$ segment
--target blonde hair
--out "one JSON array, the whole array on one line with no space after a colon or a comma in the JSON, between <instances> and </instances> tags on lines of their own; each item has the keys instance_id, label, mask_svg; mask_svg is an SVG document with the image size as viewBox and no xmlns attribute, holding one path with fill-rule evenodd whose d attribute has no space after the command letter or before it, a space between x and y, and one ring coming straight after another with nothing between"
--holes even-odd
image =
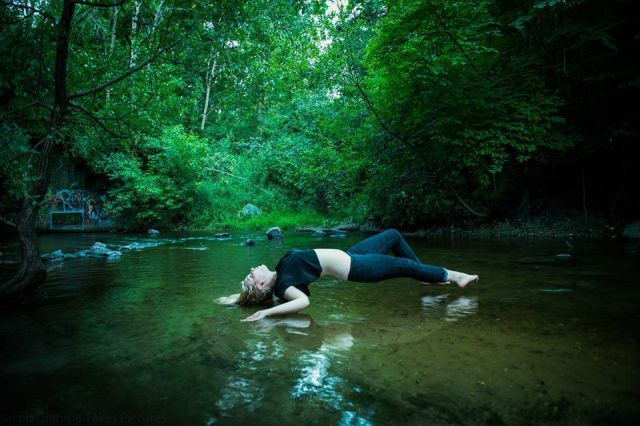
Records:
<instances>
[{"instance_id":1,"label":"blonde hair","mask_svg":"<svg viewBox=\"0 0 640 426\"><path fill-rule=\"evenodd\" d=\"M267 288L262 290L258 288L255 284L251 285L245 284L244 280L240 281L241 288L241 292L237 299L234 303L238 305L244 305L263 304L272 303L273 292L273 288Z\"/></svg>"}]
</instances>

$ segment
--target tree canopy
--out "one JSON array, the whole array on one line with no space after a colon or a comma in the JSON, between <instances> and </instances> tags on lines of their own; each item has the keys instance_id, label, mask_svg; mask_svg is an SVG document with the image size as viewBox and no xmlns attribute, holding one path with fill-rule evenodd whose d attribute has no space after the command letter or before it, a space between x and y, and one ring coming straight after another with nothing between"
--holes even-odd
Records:
<instances>
[{"instance_id":1,"label":"tree canopy","mask_svg":"<svg viewBox=\"0 0 640 426\"><path fill-rule=\"evenodd\" d=\"M370 218L382 225L409 227L449 224L472 217L491 219L553 207L586 210L618 220L627 220L639 212L638 170L632 166L637 155L638 109L633 107L638 89L638 21L628 0L471 1L439 0L364 1L264 0L187 3L181 0L83 1L3 0L1 12L0 69L1 215L5 220L27 200L42 201L31 192L46 140L56 140L52 159L67 158L84 164L108 185L110 211L127 227L202 227L228 223L248 201L272 212L313 211L331 218L360 221ZM60 37L68 36L68 60L64 67L65 81L59 79ZM74 6L67 35L61 30L67 6ZM61 84L65 84L63 104L55 100ZM59 105L64 107L58 122L50 118Z\"/></svg>"}]
</instances>

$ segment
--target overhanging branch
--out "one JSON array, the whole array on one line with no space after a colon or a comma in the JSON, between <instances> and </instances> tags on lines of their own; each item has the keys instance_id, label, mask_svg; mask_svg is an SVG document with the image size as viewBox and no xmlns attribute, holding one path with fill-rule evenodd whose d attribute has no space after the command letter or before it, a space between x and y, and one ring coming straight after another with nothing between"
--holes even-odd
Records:
<instances>
[{"instance_id":1,"label":"overhanging branch","mask_svg":"<svg viewBox=\"0 0 640 426\"><path fill-rule=\"evenodd\" d=\"M120 6L124 4L126 0L122 0L116 3L106 3L92 2L86 1L76 0L75 3L81 5L89 6L94 7L104 7L106 8Z\"/></svg>"},{"instance_id":2,"label":"overhanging branch","mask_svg":"<svg viewBox=\"0 0 640 426\"><path fill-rule=\"evenodd\" d=\"M148 65L157 59L163 52L171 50L175 45L171 45L160 49L153 55L143 62L136 66L127 70L119 76L93 88L87 90L74 93L69 95L67 99L70 101L74 99L86 96L97 93L119 82L140 70Z\"/></svg>"},{"instance_id":3,"label":"overhanging branch","mask_svg":"<svg viewBox=\"0 0 640 426\"><path fill-rule=\"evenodd\" d=\"M68 102L70 106L77 109L86 115L100 127L106 132L112 136L119 139L124 139L125 136L120 135L107 128L105 124L97 117L89 111L80 105L72 102Z\"/></svg>"},{"instance_id":4,"label":"overhanging branch","mask_svg":"<svg viewBox=\"0 0 640 426\"><path fill-rule=\"evenodd\" d=\"M11 227L17 227L17 225L13 222L9 220L4 218L5 217L0 216L0 221L5 223L6 224Z\"/></svg>"},{"instance_id":5,"label":"overhanging branch","mask_svg":"<svg viewBox=\"0 0 640 426\"><path fill-rule=\"evenodd\" d=\"M47 109L50 112L52 112L52 108L49 106L39 101L35 101L28 104L19 107L13 110L9 111L9 115L32 107L37 106Z\"/></svg>"},{"instance_id":6,"label":"overhanging branch","mask_svg":"<svg viewBox=\"0 0 640 426\"><path fill-rule=\"evenodd\" d=\"M48 13L40 9L35 8L29 5L3 1L1 2L5 7L9 6L18 8L32 12L28 16L20 20L26 19L31 16L35 13L37 13L51 21L55 23L56 19Z\"/></svg>"}]
</instances>

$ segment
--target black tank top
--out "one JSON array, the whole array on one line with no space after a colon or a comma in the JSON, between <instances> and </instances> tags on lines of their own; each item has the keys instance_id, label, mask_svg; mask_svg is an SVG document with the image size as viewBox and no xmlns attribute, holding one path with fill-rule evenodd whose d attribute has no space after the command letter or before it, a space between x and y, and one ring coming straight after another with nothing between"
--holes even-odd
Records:
<instances>
[{"instance_id":1,"label":"black tank top","mask_svg":"<svg viewBox=\"0 0 640 426\"><path fill-rule=\"evenodd\" d=\"M308 296L310 296L310 292L308 288L309 284L321 276L322 269L319 260L315 252L312 248L311 250L289 250L284 257L282 257L276 267L277 276L274 288L274 293L281 301L285 301L284 296L285 291L291 286L293 286L300 290Z\"/></svg>"}]
</instances>

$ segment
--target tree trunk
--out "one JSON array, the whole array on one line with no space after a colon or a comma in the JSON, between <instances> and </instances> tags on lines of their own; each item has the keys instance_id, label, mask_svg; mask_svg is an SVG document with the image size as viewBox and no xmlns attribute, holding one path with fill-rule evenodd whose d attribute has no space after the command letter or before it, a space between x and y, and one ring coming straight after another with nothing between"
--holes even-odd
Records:
<instances>
[{"instance_id":1,"label":"tree trunk","mask_svg":"<svg viewBox=\"0 0 640 426\"><path fill-rule=\"evenodd\" d=\"M36 222L40 205L48 189L50 177L50 166L59 132L59 127L63 123L68 106L67 79L67 70L69 47L69 39L76 3L72 0L65 0L59 21L56 45L56 58L54 76L54 102L51 115L47 129L48 134L37 157L36 175L30 187L30 191L23 200L18 223L18 234L21 248L22 260L16 275L10 280L0 285L0 298L21 296L35 289L46 278L46 270L40 256L36 232Z\"/></svg>"},{"instance_id":2,"label":"tree trunk","mask_svg":"<svg viewBox=\"0 0 640 426\"><path fill-rule=\"evenodd\" d=\"M201 130L204 130L207 116L208 116L209 105L210 97L210 93L212 85L215 80L216 64L216 60L214 57L213 62L210 71L208 68L205 79L206 88L205 99L205 103L202 115Z\"/></svg>"},{"instance_id":3,"label":"tree trunk","mask_svg":"<svg viewBox=\"0 0 640 426\"><path fill-rule=\"evenodd\" d=\"M136 36L138 29L140 10L142 5L142 1L140 0L135 2L135 7L131 22L131 32L130 36L131 44L131 48L128 66L130 68L135 66L138 54L136 43Z\"/></svg>"},{"instance_id":4,"label":"tree trunk","mask_svg":"<svg viewBox=\"0 0 640 426\"><path fill-rule=\"evenodd\" d=\"M117 28L118 12L118 8L117 6L113 8L113 14L111 33L111 38L108 52L110 59L115 49L116 34ZM105 105L108 106L110 99L110 88L106 88Z\"/></svg>"},{"instance_id":5,"label":"tree trunk","mask_svg":"<svg viewBox=\"0 0 640 426\"><path fill-rule=\"evenodd\" d=\"M18 225L18 235L21 249L22 261L20 266L16 274L11 280L0 285L0 294L3 298L12 297L19 297L26 294L35 289L46 278L46 269L41 259L37 242L36 227L35 227L38 210L37 203L33 203L29 200L24 200L21 210Z\"/></svg>"},{"instance_id":6,"label":"tree trunk","mask_svg":"<svg viewBox=\"0 0 640 426\"><path fill-rule=\"evenodd\" d=\"M128 69L119 76L97 86L91 89L69 94L67 90L67 74L70 34L77 0L63 0L61 14L57 24L56 52L54 74L54 93L51 117L48 122L47 134L36 157L36 176L28 176L32 183L27 194L25 194L17 225L22 255L22 262L16 274L10 281L0 284L0 299L17 298L37 288L46 276L46 269L41 259L37 243L36 224L39 209L49 186L51 170L51 162L58 147L62 142L61 130L65 122L70 106L70 100L92 95L106 89L145 67L156 59L160 53L170 50L170 47L158 48L157 52L138 66ZM142 0L137 0L135 14L132 24L132 39L136 32ZM115 3L81 2L92 7L116 7L123 4L124 0ZM132 45L131 63L135 63L137 56L136 45ZM115 26L118 13L114 12L114 26L112 35L115 34ZM159 21L161 11L157 11Z\"/></svg>"}]
</instances>

